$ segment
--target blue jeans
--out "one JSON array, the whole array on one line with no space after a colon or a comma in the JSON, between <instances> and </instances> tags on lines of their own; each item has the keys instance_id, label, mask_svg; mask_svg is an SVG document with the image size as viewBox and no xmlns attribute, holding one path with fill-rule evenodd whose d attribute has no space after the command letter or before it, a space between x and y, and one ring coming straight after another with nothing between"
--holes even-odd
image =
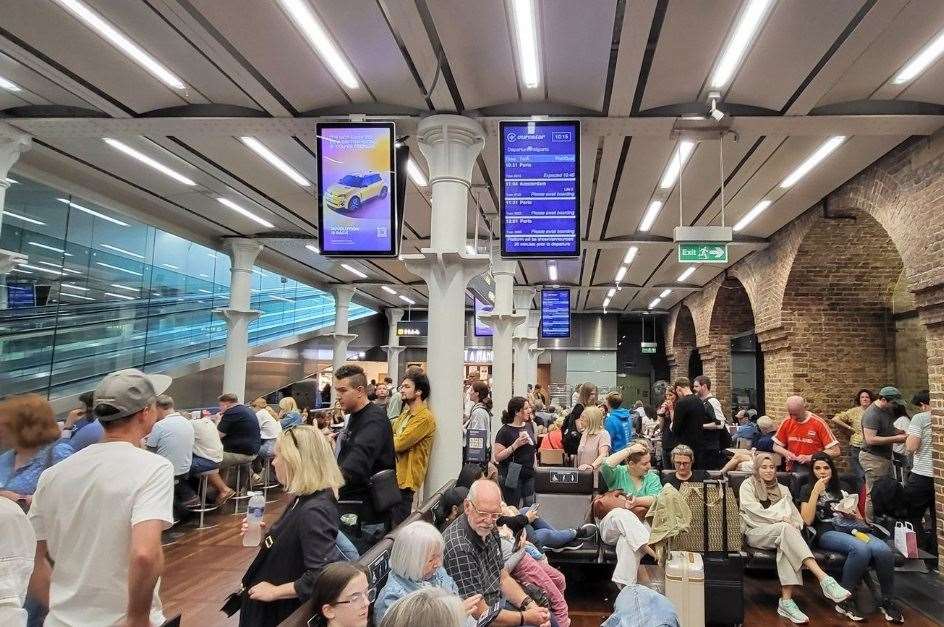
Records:
<instances>
[{"instance_id":1,"label":"blue jeans","mask_svg":"<svg viewBox=\"0 0 944 627\"><path fill-rule=\"evenodd\" d=\"M357 549L348 537L343 532L339 531L337 536L336 545L343 558L348 561L355 561L359 559L360 555Z\"/></svg>"},{"instance_id":2,"label":"blue jeans","mask_svg":"<svg viewBox=\"0 0 944 627\"><path fill-rule=\"evenodd\" d=\"M860 463L858 457L862 448L850 445L848 451L848 460L850 469L856 478L857 482L856 488L858 489L864 481L865 476L864 471Z\"/></svg>"},{"instance_id":3,"label":"blue jeans","mask_svg":"<svg viewBox=\"0 0 944 627\"><path fill-rule=\"evenodd\" d=\"M195 478L199 475L219 468L219 463L207 459L193 454L190 471L190 475Z\"/></svg>"},{"instance_id":4,"label":"blue jeans","mask_svg":"<svg viewBox=\"0 0 944 627\"><path fill-rule=\"evenodd\" d=\"M576 530L572 529L559 530L555 528L541 518L538 518L526 528L526 533L529 541L539 548L549 547L552 548L559 548L573 541L576 536ZM526 514L529 508L525 507L519 510L520 514Z\"/></svg>"},{"instance_id":5,"label":"blue jeans","mask_svg":"<svg viewBox=\"0 0 944 627\"><path fill-rule=\"evenodd\" d=\"M894 575L895 559L893 551L885 542L870 534L868 542L860 541L848 533L832 530L824 533L818 537L818 546L823 549L847 555L843 570L841 584L846 590L854 591L860 582L871 564L875 569L885 600L894 596Z\"/></svg>"}]
</instances>

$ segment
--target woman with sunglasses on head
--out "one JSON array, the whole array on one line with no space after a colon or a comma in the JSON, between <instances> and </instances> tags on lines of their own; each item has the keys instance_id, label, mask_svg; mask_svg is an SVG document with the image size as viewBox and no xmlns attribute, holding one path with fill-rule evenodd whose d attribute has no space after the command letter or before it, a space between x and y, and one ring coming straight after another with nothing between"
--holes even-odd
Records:
<instances>
[{"instance_id":1,"label":"woman with sunglasses on head","mask_svg":"<svg viewBox=\"0 0 944 627\"><path fill-rule=\"evenodd\" d=\"M276 441L272 465L279 481L294 498L279 519L264 536L259 552L242 579L243 595L239 624L245 626L277 626L313 594L316 579L327 564L342 559L336 547L339 515L336 498L343 481L330 444L315 426L296 426L283 430ZM243 523L243 534L248 527Z\"/></svg>"},{"instance_id":2,"label":"woman with sunglasses on head","mask_svg":"<svg viewBox=\"0 0 944 627\"><path fill-rule=\"evenodd\" d=\"M369 582L366 567L354 562L336 562L325 567L315 582L312 597L312 606L316 613L316 618L309 623L316 627L366 627L368 623L368 615L370 604Z\"/></svg>"}]
</instances>

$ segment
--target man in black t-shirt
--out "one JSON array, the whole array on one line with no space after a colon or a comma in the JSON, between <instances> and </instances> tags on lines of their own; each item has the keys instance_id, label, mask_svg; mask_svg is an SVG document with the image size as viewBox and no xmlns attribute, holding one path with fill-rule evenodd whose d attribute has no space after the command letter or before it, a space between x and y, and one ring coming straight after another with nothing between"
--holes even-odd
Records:
<instances>
[{"instance_id":1,"label":"man in black t-shirt","mask_svg":"<svg viewBox=\"0 0 944 627\"><path fill-rule=\"evenodd\" d=\"M224 449L223 458L220 464L220 469L248 462L257 455L261 446L261 437L259 421L252 409L240 403L236 394L224 393L218 397L221 418L217 426Z\"/></svg>"},{"instance_id":2,"label":"man in black t-shirt","mask_svg":"<svg viewBox=\"0 0 944 627\"><path fill-rule=\"evenodd\" d=\"M703 426L708 420L705 408L701 400L692 393L690 381L686 378L678 378L673 385L678 399L675 404L672 430L677 444L684 444L688 446L695 452L695 468L704 468L703 443Z\"/></svg>"}]
</instances>

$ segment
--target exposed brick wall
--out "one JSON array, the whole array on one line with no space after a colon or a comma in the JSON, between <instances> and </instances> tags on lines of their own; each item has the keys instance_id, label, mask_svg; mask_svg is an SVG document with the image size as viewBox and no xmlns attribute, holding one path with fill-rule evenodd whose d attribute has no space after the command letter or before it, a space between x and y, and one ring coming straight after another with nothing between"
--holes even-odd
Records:
<instances>
[{"instance_id":1,"label":"exposed brick wall","mask_svg":"<svg viewBox=\"0 0 944 627\"><path fill-rule=\"evenodd\" d=\"M709 359L703 359L705 372L712 380L712 391L721 403L726 416L731 416L731 353L730 346L731 336L754 330L754 318L750 300L745 288L737 278L729 276L719 285L713 305L709 326Z\"/></svg>"},{"instance_id":2,"label":"exposed brick wall","mask_svg":"<svg viewBox=\"0 0 944 627\"><path fill-rule=\"evenodd\" d=\"M688 377L689 358L696 345L696 334L695 325L691 311L687 306L677 307L677 312L674 316L674 322L669 329L671 333L670 373L673 380L680 377Z\"/></svg>"},{"instance_id":3,"label":"exposed brick wall","mask_svg":"<svg viewBox=\"0 0 944 627\"><path fill-rule=\"evenodd\" d=\"M907 289L905 273L903 272L892 293L892 311L894 318L895 358L890 379L896 382L897 386L908 401L917 392L928 388L928 372L926 330L919 318L913 294Z\"/></svg>"}]
</instances>

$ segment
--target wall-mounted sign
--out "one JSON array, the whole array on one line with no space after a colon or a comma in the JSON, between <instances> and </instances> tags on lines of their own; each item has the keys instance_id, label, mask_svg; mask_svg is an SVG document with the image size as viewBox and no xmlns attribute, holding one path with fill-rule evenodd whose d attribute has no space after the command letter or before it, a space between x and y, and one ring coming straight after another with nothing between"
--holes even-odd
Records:
<instances>
[{"instance_id":1,"label":"wall-mounted sign","mask_svg":"<svg viewBox=\"0 0 944 627\"><path fill-rule=\"evenodd\" d=\"M501 252L503 257L579 257L580 187L580 127L577 121L560 121L512 122L500 122L501 218Z\"/></svg>"},{"instance_id":2,"label":"wall-mounted sign","mask_svg":"<svg viewBox=\"0 0 944 627\"><path fill-rule=\"evenodd\" d=\"M544 289L541 294L541 318L540 325L542 338L570 338L571 317L570 306L570 289Z\"/></svg>"},{"instance_id":3,"label":"wall-mounted sign","mask_svg":"<svg viewBox=\"0 0 944 627\"><path fill-rule=\"evenodd\" d=\"M316 125L318 152L319 239L321 254L328 256L396 256L398 238L397 193L394 153L394 123L321 123Z\"/></svg>"},{"instance_id":4,"label":"wall-mounted sign","mask_svg":"<svg viewBox=\"0 0 944 627\"><path fill-rule=\"evenodd\" d=\"M696 242L678 243L678 261L681 263L728 263L729 258L727 245L722 243Z\"/></svg>"},{"instance_id":5,"label":"wall-mounted sign","mask_svg":"<svg viewBox=\"0 0 944 627\"><path fill-rule=\"evenodd\" d=\"M8 308L13 309L32 308L37 306L36 290L34 284L30 283L8 283L6 286Z\"/></svg>"},{"instance_id":6,"label":"wall-mounted sign","mask_svg":"<svg viewBox=\"0 0 944 627\"><path fill-rule=\"evenodd\" d=\"M655 354L657 351L657 343L653 342L641 342L641 353L646 354Z\"/></svg>"},{"instance_id":7,"label":"wall-mounted sign","mask_svg":"<svg viewBox=\"0 0 944 627\"><path fill-rule=\"evenodd\" d=\"M421 321L402 321L397 323L396 333L398 337L424 337L427 335L428 327L428 323L425 319Z\"/></svg>"},{"instance_id":8,"label":"wall-mounted sign","mask_svg":"<svg viewBox=\"0 0 944 627\"><path fill-rule=\"evenodd\" d=\"M477 337L489 337L493 335L493 331L491 327L484 323L480 318L481 314L490 312L494 309L492 306L479 300L477 297L474 297L474 335Z\"/></svg>"}]
</instances>

